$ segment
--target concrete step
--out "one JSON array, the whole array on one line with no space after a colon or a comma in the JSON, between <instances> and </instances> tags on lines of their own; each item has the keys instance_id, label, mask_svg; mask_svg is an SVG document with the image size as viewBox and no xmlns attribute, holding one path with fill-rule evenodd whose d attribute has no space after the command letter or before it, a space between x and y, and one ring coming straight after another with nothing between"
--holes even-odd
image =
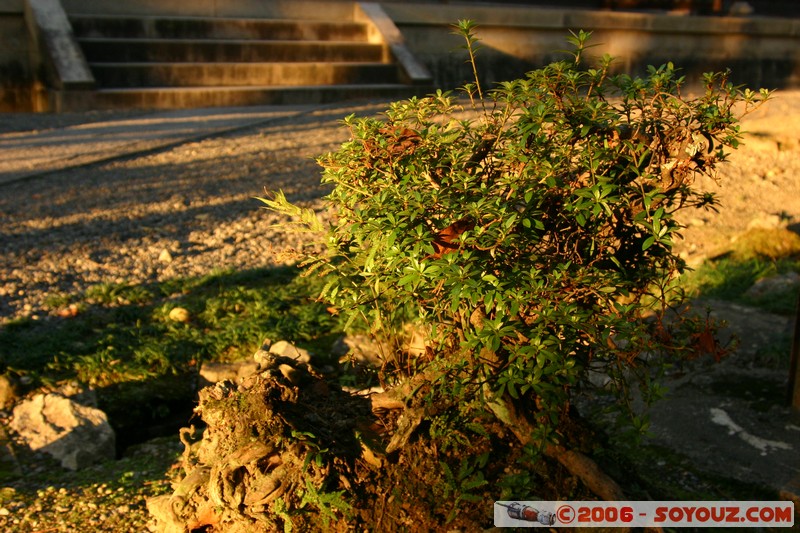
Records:
<instances>
[{"instance_id":1,"label":"concrete step","mask_svg":"<svg viewBox=\"0 0 800 533\"><path fill-rule=\"evenodd\" d=\"M170 14L154 16L159 11L121 11L117 16L104 9L118 4L104 3L93 12L89 9L69 11L72 28L92 71L98 89L90 91L63 91L60 96L61 110L138 108L143 109L170 109L267 105L316 104L357 99L393 100L430 93L430 79L407 73L407 62L391 63L392 43L375 42L373 32L387 33L385 29L375 30L374 15L364 19L374 22L356 22L352 4L327 2L300 5L292 2L264 2L257 0L261 10L244 13L226 11L224 1L209 12L202 10L193 16ZM331 16L329 12L333 3L338 7L337 16Z\"/></svg>"},{"instance_id":2,"label":"concrete step","mask_svg":"<svg viewBox=\"0 0 800 533\"><path fill-rule=\"evenodd\" d=\"M80 38L78 41L89 63L104 62L319 62L329 61L340 62L383 62L383 47L379 44L326 41L273 41L239 40L185 39L178 40L154 39L126 39Z\"/></svg>"},{"instance_id":3,"label":"concrete step","mask_svg":"<svg viewBox=\"0 0 800 533\"><path fill-rule=\"evenodd\" d=\"M353 20L354 2L334 0L145 0L112 1L108 0L59 0L68 14L103 15L122 17L156 16L173 17L207 17L291 19L305 19L325 21Z\"/></svg>"},{"instance_id":4,"label":"concrete step","mask_svg":"<svg viewBox=\"0 0 800 533\"><path fill-rule=\"evenodd\" d=\"M369 33L365 24L353 22L331 22L300 20L243 19L187 17L126 17L74 15L69 18L75 35L80 38L99 38L174 39L200 39L241 40L245 39L286 41L291 40L367 42Z\"/></svg>"},{"instance_id":5,"label":"concrete step","mask_svg":"<svg viewBox=\"0 0 800 533\"><path fill-rule=\"evenodd\" d=\"M164 87L152 88L114 89L101 89L88 94L80 91L64 91L62 98L63 108L71 111L119 109L176 109L214 107L228 107L262 105L292 105L321 104L353 100L394 100L427 94L431 92L431 87L412 86L397 84L364 85L360 84L342 84L311 87L307 86L297 87L204 87L182 88Z\"/></svg>"},{"instance_id":6,"label":"concrete step","mask_svg":"<svg viewBox=\"0 0 800 533\"><path fill-rule=\"evenodd\" d=\"M314 62L294 63L91 63L90 67L99 87L110 88L137 87L256 86L310 86L344 84L394 84L399 83L397 66L392 64L368 63Z\"/></svg>"}]
</instances>

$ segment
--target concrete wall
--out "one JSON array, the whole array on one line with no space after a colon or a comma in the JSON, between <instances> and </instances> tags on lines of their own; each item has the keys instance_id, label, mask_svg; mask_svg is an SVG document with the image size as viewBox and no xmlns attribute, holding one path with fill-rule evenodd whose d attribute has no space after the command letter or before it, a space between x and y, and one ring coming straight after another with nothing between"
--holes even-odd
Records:
<instances>
[{"instance_id":1,"label":"concrete wall","mask_svg":"<svg viewBox=\"0 0 800 533\"><path fill-rule=\"evenodd\" d=\"M409 49L432 72L436 87L448 89L460 86L471 78L460 38L451 34L451 25L460 19L472 19L479 25L477 33L484 47L479 56L481 75L485 83L514 78L565 55L554 52L568 47L565 38L570 30L593 30L597 53L609 53L618 57L617 69L641 74L647 65L672 61L692 79L709 70L733 69L733 81L755 87L783 88L800 86L800 19L708 17L603 11L571 10L539 7L484 5L474 3L393 1L380 2L399 28ZM342 0L191 0L128 0L124 2L105 0L60 0L67 13L126 14L164 14L195 16L307 18L327 20L345 20L353 17L355 3ZM23 13L23 0L0 0L0 110L33 110L41 107L41 88L35 80L43 79L36 44L26 29Z\"/></svg>"},{"instance_id":2,"label":"concrete wall","mask_svg":"<svg viewBox=\"0 0 800 533\"><path fill-rule=\"evenodd\" d=\"M61 0L65 10L69 13L84 14L155 15L174 15L210 17L226 17L303 18L323 20L345 20L353 18L354 2L341 0L165 0L128 0L124 1L102 0Z\"/></svg>"},{"instance_id":3,"label":"concrete wall","mask_svg":"<svg viewBox=\"0 0 800 533\"><path fill-rule=\"evenodd\" d=\"M800 19L712 17L538 8L434 5L424 7L392 3L383 7L403 33L411 50L431 70L438 85L447 88L458 86L472 77L469 68L464 64L463 39L452 34L451 24L460 19L469 19L478 23L477 34L485 48L479 53L479 65L484 81L500 81L518 77L528 70L567 56L553 52L570 47L565 39L569 31L592 31L596 54L608 53L618 58L617 69L637 74L644 73L648 64L658 65L671 61L685 72L690 80L697 80L702 72L731 68L733 81L755 87L783 88L800 86Z\"/></svg>"},{"instance_id":4,"label":"concrete wall","mask_svg":"<svg viewBox=\"0 0 800 533\"><path fill-rule=\"evenodd\" d=\"M29 38L23 14L23 0L0 0L0 111L27 110L33 110L39 107L38 98L43 92L34 81L36 77L34 62L35 53Z\"/></svg>"}]
</instances>

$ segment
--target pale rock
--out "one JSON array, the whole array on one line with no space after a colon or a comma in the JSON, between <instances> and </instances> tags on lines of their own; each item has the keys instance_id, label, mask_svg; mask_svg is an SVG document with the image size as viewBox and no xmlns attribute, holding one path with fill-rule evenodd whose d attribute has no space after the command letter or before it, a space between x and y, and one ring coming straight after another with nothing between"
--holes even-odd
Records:
<instances>
[{"instance_id":1,"label":"pale rock","mask_svg":"<svg viewBox=\"0 0 800 533\"><path fill-rule=\"evenodd\" d=\"M50 393L37 395L20 403L14 408L10 426L20 437L31 450L45 452L57 459L63 467L72 470L77 470L115 457L115 434L108 422L106 414L101 410L83 405L59 394Z\"/></svg>"},{"instance_id":2,"label":"pale rock","mask_svg":"<svg viewBox=\"0 0 800 533\"><path fill-rule=\"evenodd\" d=\"M188 310L182 307L176 307L171 309L167 317L172 321L176 322L187 323L191 320L191 316Z\"/></svg>"},{"instance_id":3,"label":"pale rock","mask_svg":"<svg viewBox=\"0 0 800 533\"><path fill-rule=\"evenodd\" d=\"M705 226L707 221L705 219L701 218L693 218L688 221L688 226L693 227L700 227Z\"/></svg>"},{"instance_id":4,"label":"pale rock","mask_svg":"<svg viewBox=\"0 0 800 533\"><path fill-rule=\"evenodd\" d=\"M259 366L261 370L271 367L274 359L275 359L275 354L270 353L271 341L270 339L265 339L259 349L254 353L252 358Z\"/></svg>"},{"instance_id":5,"label":"pale rock","mask_svg":"<svg viewBox=\"0 0 800 533\"><path fill-rule=\"evenodd\" d=\"M253 360L243 360L231 363L207 362L203 363L199 371L200 377L208 384L214 384L226 380L237 382L257 372L259 368L259 364Z\"/></svg>"},{"instance_id":6,"label":"pale rock","mask_svg":"<svg viewBox=\"0 0 800 533\"><path fill-rule=\"evenodd\" d=\"M417 327L412 327L408 333L408 337L406 342L403 347L407 354L412 357L419 357L426 354L429 336L426 332Z\"/></svg>"},{"instance_id":7,"label":"pale rock","mask_svg":"<svg viewBox=\"0 0 800 533\"><path fill-rule=\"evenodd\" d=\"M383 359L382 354L390 352L388 346L383 345L367 335L347 335L339 338L335 341L331 349L331 353L341 361L346 357L351 360L374 367L379 368L382 364Z\"/></svg>"},{"instance_id":8,"label":"pale rock","mask_svg":"<svg viewBox=\"0 0 800 533\"><path fill-rule=\"evenodd\" d=\"M288 358L293 359L299 362L309 364L311 360L309 352L301 348L299 348L286 341L278 341L270 346L269 353Z\"/></svg>"},{"instance_id":9,"label":"pale rock","mask_svg":"<svg viewBox=\"0 0 800 533\"><path fill-rule=\"evenodd\" d=\"M168 249L163 249L160 253L158 258L159 262L166 264L172 263L173 259L172 255Z\"/></svg>"},{"instance_id":10,"label":"pale rock","mask_svg":"<svg viewBox=\"0 0 800 533\"><path fill-rule=\"evenodd\" d=\"M380 367L385 359L390 356L398 349L410 357L418 357L425 354L427 350L427 342L429 337L422 328L409 325L404 328L405 337L397 349L387 342L380 342L367 335L346 335L336 340L331 350L332 355L336 356L341 362L344 357L359 363L375 367Z\"/></svg>"},{"instance_id":11,"label":"pale rock","mask_svg":"<svg viewBox=\"0 0 800 533\"><path fill-rule=\"evenodd\" d=\"M50 392L60 395L84 406L96 408L98 407L98 398L95 390L83 387L81 384L76 381L68 381L61 384Z\"/></svg>"},{"instance_id":12,"label":"pale rock","mask_svg":"<svg viewBox=\"0 0 800 533\"><path fill-rule=\"evenodd\" d=\"M748 223L747 230L756 229L776 229L785 228L787 225L787 221L783 219L780 215L775 214L765 215L753 219Z\"/></svg>"},{"instance_id":13,"label":"pale rock","mask_svg":"<svg viewBox=\"0 0 800 533\"><path fill-rule=\"evenodd\" d=\"M285 364L280 364L278 367L279 372L288 380L295 385L299 385L305 381L308 376L308 374L289 365Z\"/></svg>"}]
</instances>

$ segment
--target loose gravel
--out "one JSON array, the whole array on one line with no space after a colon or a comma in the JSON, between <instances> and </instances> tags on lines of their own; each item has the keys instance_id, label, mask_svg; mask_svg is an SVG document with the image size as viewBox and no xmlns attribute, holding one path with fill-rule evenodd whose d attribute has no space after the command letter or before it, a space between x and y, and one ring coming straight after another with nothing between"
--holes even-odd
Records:
<instances>
[{"instance_id":1,"label":"loose gravel","mask_svg":"<svg viewBox=\"0 0 800 533\"><path fill-rule=\"evenodd\" d=\"M277 252L305 244L303 235L282 233L272 226L281 221L278 216L263 209L255 197L264 195L265 190L283 190L291 200L321 210L320 170L313 158L338 147L349 135L339 120L351 113L369 115L384 109L385 105L360 105L320 109L306 114L140 156L68 170L33 179L0 186L0 323L24 316L38 318L55 311L46 304L55 294L79 292L99 283L150 283L177 277L205 275L215 269L248 269L284 263ZM35 126L42 128L41 116Z\"/></svg>"}]
</instances>

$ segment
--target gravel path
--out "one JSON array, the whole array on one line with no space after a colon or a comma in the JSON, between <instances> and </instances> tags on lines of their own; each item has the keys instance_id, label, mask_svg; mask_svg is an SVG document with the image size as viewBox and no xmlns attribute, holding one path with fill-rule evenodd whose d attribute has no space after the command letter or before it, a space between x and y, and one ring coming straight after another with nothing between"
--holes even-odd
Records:
<instances>
[{"instance_id":1,"label":"gravel path","mask_svg":"<svg viewBox=\"0 0 800 533\"><path fill-rule=\"evenodd\" d=\"M33 179L0 186L0 323L21 316L41 316L51 311L46 304L48 295L81 291L97 283L145 283L183 276L203 275L215 269L246 269L279 264L276 250L302 245L301 236L280 233L271 227L278 219L253 198L264 194L265 188L284 190L290 199L318 206L323 191L319 183L320 171L313 158L336 147L348 137L339 121L349 113L374 114L386 106L367 104L326 108L252 128L135 157L63 171ZM4 121L6 130L43 129L48 117L59 127L79 122L78 117L11 115Z\"/></svg>"},{"instance_id":2,"label":"gravel path","mask_svg":"<svg viewBox=\"0 0 800 533\"><path fill-rule=\"evenodd\" d=\"M348 137L339 120L350 113L373 114L383 109L384 105L354 105L327 108L241 131L130 158L68 170L0 187L0 323L22 316L41 316L51 311L46 304L48 295L81 291L97 283L145 283L181 276L201 275L220 268L245 269L279 264L275 250L302 244L298 235L284 235L269 227L277 221L254 197L263 194L264 188L283 189L291 199L320 207L319 169L312 158L336 147ZM773 101L746 119L747 141L721 172L722 185L705 184L718 192L724 205L719 215L705 212L686 213L686 239L678 248L694 263L729 245L730 240L753 224L797 224L800 220L800 135L795 127L800 121L800 92L779 93ZM45 128L108 119L108 114L3 116L3 132Z\"/></svg>"}]
</instances>

